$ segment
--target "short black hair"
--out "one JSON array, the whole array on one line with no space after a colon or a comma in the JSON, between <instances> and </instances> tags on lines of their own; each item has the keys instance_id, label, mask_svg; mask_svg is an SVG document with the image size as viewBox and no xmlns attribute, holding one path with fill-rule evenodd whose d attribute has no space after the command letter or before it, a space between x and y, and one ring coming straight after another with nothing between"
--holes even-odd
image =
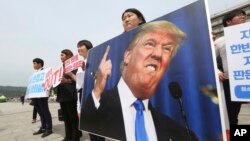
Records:
<instances>
[{"instance_id":1,"label":"short black hair","mask_svg":"<svg viewBox=\"0 0 250 141\"><path fill-rule=\"evenodd\" d=\"M77 45L78 48L84 45L85 45L88 50L92 48L93 48L93 47L92 43L88 40L82 40L78 42Z\"/></svg>"},{"instance_id":2,"label":"short black hair","mask_svg":"<svg viewBox=\"0 0 250 141\"><path fill-rule=\"evenodd\" d=\"M73 56L73 52L72 51L68 49L65 49L60 52L64 54L65 54L67 58L68 59L72 57Z\"/></svg>"},{"instance_id":3,"label":"short black hair","mask_svg":"<svg viewBox=\"0 0 250 141\"><path fill-rule=\"evenodd\" d=\"M44 65L44 61L40 58L35 58L34 60L33 58L33 63L41 64L42 68Z\"/></svg>"},{"instance_id":4,"label":"short black hair","mask_svg":"<svg viewBox=\"0 0 250 141\"><path fill-rule=\"evenodd\" d=\"M227 24L227 22L231 20L236 16L240 14L246 15L245 11L244 11L240 9L235 9L237 10L234 10L226 14L225 15L222 22L224 27L225 27L229 26Z\"/></svg>"},{"instance_id":5,"label":"short black hair","mask_svg":"<svg viewBox=\"0 0 250 141\"><path fill-rule=\"evenodd\" d=\"M146 21L142 13L138 10L134 8L128 8L130 9L126 9L122 14L122 19L123 21L123 17L126 12L131 12L135 14L140 18L141 18L142 22L138 25L141 25L145 23L146 23Z\"/></svg>"}]
</instances>

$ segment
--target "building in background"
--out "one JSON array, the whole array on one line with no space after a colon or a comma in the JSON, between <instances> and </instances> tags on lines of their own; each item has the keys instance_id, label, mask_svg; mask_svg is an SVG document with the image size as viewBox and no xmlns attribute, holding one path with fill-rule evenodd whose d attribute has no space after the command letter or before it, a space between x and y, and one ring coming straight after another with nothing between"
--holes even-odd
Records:
<instances>
[{"instance_id":1,"label":"building in background","mask_svg":"<svg viewBox=\"0 0 250 141\"><path fill-rule=\"evenodd\" d=\"M229 8L224 11L211 15L211 17L212 31L217 35L215 36L220 37L224 35L223 28L222 19L226 13L227 13L233 10L237 9L241 9L245 11L247 15L247 18L249 21L250 17L250 5L249 1L242 3L233 7Z\"/></svg>"}]
</instances>

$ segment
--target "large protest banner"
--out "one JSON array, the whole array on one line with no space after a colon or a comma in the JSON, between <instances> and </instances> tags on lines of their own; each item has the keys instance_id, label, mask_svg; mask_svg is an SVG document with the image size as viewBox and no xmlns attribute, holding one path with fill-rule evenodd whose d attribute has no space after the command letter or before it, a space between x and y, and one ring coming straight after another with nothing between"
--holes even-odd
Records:
<instances>
[{"instance_id":1,"label":"large protest banner","mask_svg":"<svg viewBox=\"0 0 250 141\"><path fill-rule=\"evenodd\" d=\"M179 83L183 92L182 98L186 113L187 119L191 129L200 141L219 141L223 133L220 116L220 112L218 103L213 102L212 97L216 97L216 85L214 67L211 46L207 12L206 13L205 1L200 0L189 5L158 18L155 20L166 20L175 24L186 33L187 37L186 41L183 44L177 54L173 59L169 68L159 86L154 96L150 100L154 107L161 112L169 116L184 127L185 123L182 117L179 104L170 94L168 87L170 82L175 81ZM112 63L112 74L106 85L106 89L110 89L116 85L121 77L120 64L123 59L123 55L130 42L133 38L139 27L129 32L124 33L94 48L89 51L87 66L85 74L85 80L82 101L82 110L87 97L91 94L95 82L93 75L96 72L107 46L110 46L110 51L107 58L110 59ZM84 129L81 121L85 119L83 113L80 118L80 128L85 131L90 132L88 129Z\"/></svg>"},{"instance_id":2,"label":"large protest banner","mask_svg":"<svg viewBox=\"0 0 250 141\"><path fill-rule=\"evenodd\" d=\"M247 23L241 24L233 26L227 27L224 30L225 36L226 48L228 64L228 73L230 82L230 86L231 96L232 101L250 101L250 24L249 22Z\"/></svg>"}]
</instances>

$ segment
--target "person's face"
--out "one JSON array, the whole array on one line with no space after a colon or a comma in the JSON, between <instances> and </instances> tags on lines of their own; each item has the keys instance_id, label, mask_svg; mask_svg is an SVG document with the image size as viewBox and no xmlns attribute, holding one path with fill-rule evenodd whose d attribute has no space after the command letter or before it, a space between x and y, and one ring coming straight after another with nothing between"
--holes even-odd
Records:
<instances>
[{"instance_id":1,"label":"person's face","mask_svg":"<svg viewBox=\"0 0 250 141\"><path fill-rule=\"evenodd\" d=\"M33 68L36 70L38 70L42 67L41 64L37 63L38 62L33 62Z\"/></svg>"},{"instance_id":2,"label":"person's face","mask_svg":"<svg viewBox=\"0 0 250 141\"><path fill-rule=\"evenodd\" d=\"M67 58L66 54L62 53L61 52L60 58L63 63L67 60Z\"/></svg>"},{"instance_id":3,"label":"person's face","mask_svg":"<svg viewBox=\"0 0 250 141\"><path fill-rule=\"evenodd\" d=\"M241 14L236 15L233 19L227 22L227 25L230 26L239 24L247 22L246 21L246 17L243 13L239 13Z\"/></svg>"},{"instance_id":4,"label":"person's face","mask_svg":"<svg viewBox=\"0 0 250 141\"><path fill-rule=\"evenodd\" d=\"M124 60L125 65L124 68L124 80L128 85L135 97L142 99L147 99L151 97L154 93L157 86L161 80L163 76L171 61L171 57L174 49L176 46L174 40L172 36L166 33L158 32L153 32L145 34L135 45L134 48L129 51L125 51Z\"/></svg>"},{"instance_id":5,"label":"person's face","mask_svg":"<svg viewBox=\"0 0 250 141\"><path fill-rule=\"evenodd\" d=\"M122 20L123 21L123 25L125 32L126 32L136 27L142 22L141 18L139 18L135 13L129 12L125 12L127 13L124 13Z\"/></svg>"},{"instance_id":6,"label":"person's face","mask_svg":"<svg viewBox=\"0 0 250 141\"><path fill-rule=\"evenodd\" d=\"M86 46L85 45L81 45L83 46L78 47L78 51L79 55L83 56L85 59L87 56L88 50Z\"/></svg>"}]
</instances>

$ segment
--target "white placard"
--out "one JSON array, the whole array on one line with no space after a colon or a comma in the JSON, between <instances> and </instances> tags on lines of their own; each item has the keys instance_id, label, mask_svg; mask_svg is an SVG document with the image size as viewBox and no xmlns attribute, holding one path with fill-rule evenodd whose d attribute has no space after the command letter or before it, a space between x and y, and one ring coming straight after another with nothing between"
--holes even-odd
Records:
<instances>
[{"instance_id":1,"label":"white placard","mask_svg":"<svg viewBox=\"0 0 250 141\"><path fill-rule=\"evenodd\" d=\"M29 80L29 83L27 87L26 94L25 98L35 98L44 97L48 97L49 95L48 91L44 89L44 85L46 78L46 73L50 70L48 69L43 69L45 70L38 71L32 74Z\"/></svg>"},{"instance_id":2,"label":"white placard","mask_svg":"<svg viewBox=\"0 0 250 141\"><path fill-rule=\"evenodd\" d=\"M250 22L246 23L233 26L228 27L224 29L225 36L228 65L228 69L230 84L230 88L232 101L250 101Z\"/></svg>"}]
</instances>

